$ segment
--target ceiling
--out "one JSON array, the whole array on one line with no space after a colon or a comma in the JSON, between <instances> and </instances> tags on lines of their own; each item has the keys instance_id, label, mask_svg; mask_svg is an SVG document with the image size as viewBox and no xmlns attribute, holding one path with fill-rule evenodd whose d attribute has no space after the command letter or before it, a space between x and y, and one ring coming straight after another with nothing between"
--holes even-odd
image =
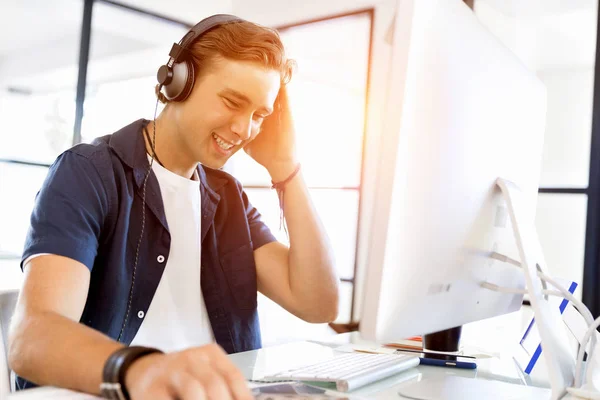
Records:
<instances>
[{"instance_id":1,"label":"ceiling","mask_svg":"<svg viewBox=\"0 0 600 400\"><path fill-rule=\"evenodd\" d=\"M506 15L514 17L530 17L563 14L578 10L597 6L597 0L475 0L475 8L484 3L492 7L496 10Z\"/></svg>"}]
</instances>

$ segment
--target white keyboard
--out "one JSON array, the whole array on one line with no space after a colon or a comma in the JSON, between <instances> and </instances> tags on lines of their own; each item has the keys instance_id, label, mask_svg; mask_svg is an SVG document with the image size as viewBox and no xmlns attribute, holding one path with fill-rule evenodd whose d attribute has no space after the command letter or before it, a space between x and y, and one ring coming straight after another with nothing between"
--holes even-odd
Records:
<instances>
[{"instance_id":1,"label":"white keyboard","mask_svg":"<svg viewBox=\"0 0 600 400\"><path fill-rule=\"evenodd\" d=\"M283 380L288 380L310 382L324 382L335 383L337 391L347 392L388 377L419 365L419 358L416 356L388 354L347 353L322 362L265 376L265 379L274 381Z\"/></svg>"}]
</instances>

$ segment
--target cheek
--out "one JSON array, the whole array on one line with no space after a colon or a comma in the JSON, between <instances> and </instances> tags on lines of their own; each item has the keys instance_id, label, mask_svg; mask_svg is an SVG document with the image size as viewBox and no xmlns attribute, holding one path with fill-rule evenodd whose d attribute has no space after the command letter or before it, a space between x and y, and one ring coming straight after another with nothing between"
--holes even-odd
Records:
<instances>
[{"instance_id":1,"label":"cheek","mask_svg":"<svg viewBox=\"0 0 600 400\"><path fill-rule=\"evenodd\" d=\"M221 128L227 125L231 119L231 111L218 102L186 101L182 116L188 129L198 131L213 130Z\"/></svg>"},{"instance_id":2,"label":"cheek","mask_svg":"<svg viewBox=\"0 0 600 400\"><path fill-rule=\"evenodd\" d=\"M202 114L205 122L209 129L221 129L230 126L231 122L233 118L232 113L230 110L219 108L217 108Z\"/></svg>"},{"instance_id":3,"label":"cheek","mask_svg":"<svg viewBox=\"0 0 600 400\"><path fill-rule=\"evenodd\" d=\"M199 136L205 136L210 135L211 132L226 129L228 126L229 116L218 113L213 113L197 112L192 115L188 121L188 129L195 132Z\"/></svg>"}]
</instances>

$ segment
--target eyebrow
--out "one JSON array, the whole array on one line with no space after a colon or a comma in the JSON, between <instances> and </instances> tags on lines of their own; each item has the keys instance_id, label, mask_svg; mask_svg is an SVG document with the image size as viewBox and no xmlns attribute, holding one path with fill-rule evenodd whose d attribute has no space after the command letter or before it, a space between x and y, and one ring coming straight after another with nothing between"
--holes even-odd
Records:
<instances>
[{"instance_id":1,"label":"eyebrow","mask_svg":"<svg viewBox=\"0 0 600 400\"><path fill-rule=\"evenodd\" d=\"M252 102L247 96L240 92L230 88L226 88L220 93L222 94L226 94L234 97L238 100L243 102L247 104L252 104ZM270 114L274 111L270 108L266 107L262 107L258 110L264 112L268 114Z\"/></svg>"}]
</instances>

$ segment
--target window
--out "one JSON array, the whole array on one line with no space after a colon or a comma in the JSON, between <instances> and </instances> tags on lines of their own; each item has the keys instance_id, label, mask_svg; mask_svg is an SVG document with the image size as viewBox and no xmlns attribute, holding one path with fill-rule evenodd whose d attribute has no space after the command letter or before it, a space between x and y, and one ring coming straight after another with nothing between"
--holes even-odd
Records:
<instances>
[{"instance_id":1,"label":"window","mask_svg":"<svg viewBox=\"0 0 600 400\"><path fill-rule=\"evenodd\" d=\"M331 241L337 264L337 272L343 280L340 291L341 301L338 322L350 322L354 287L354 275L365 119L372 13L363 11L354 14L283 28L280 33L289 57L296 60L298 68L289 85L289 93L296 131L296 142L305 180L310 189L312 199ZM287 242L284 231L280 230L279 207L276 193L270 189L270 178L267 171L243 153L237 153L225 168L242 182L251 202L262 214L270 228L282 242ZM262 313L263 341L268 344L286 340L314 337L316 328L293 317L265 298L261 298ZM325 334L328 330L323 326L319 332ZM290 324L296 328L289 329Z\"/></svg>"},{"instance_id":2,"label":"window","mask_svg":"<svg viewBox=\"0 0 600 400\"><path fill-rule=\"evenodd\" d=\"M156 83L156 73L159 67L168 61L171 44L180 40L189 28L180 24L155 18L110 4L96 2L94 6L85 103L82 125L82 141L91 142L94 138L112 133L140 118L153 119L156 100L154 92ZM163 109L159 103L158 113Z\"/></svg>"},{"instance_id":3,"label":"window","mask_svg":"<svg viewBox=\"0 0 600 400\"><path fill-rule=\"evenodd\" d=\"M75 114L75 94L83 2L79 0L63 0L59 2L37 2L36 11L31 13L31 3L15 0L9 0L3 4L0 20L4 40L0 40L0 117L3 124L0 133L0 247L0 290L19 287L22 275L18 266L35 197L47 173L47 166L64 150L72 145Z\"/></svg>"}]
</instances>

